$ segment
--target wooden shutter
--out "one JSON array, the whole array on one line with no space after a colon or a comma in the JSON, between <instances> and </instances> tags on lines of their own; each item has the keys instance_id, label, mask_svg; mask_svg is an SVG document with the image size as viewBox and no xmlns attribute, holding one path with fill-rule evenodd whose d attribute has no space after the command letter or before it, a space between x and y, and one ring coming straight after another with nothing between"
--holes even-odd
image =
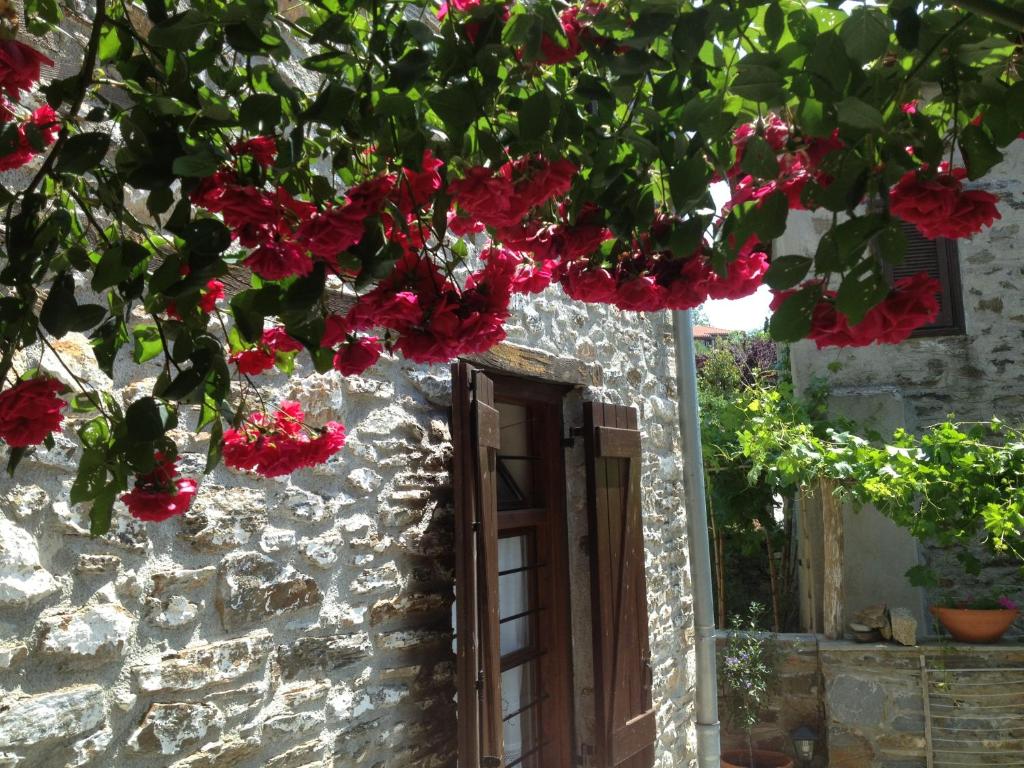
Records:
<instances>
[{"instance_id":1,"label":"wooden shutter","mask_svg":"<svg viewBox=\"0 0 1024 768\"><path fill-rule=\"evenodd\" d=\"M586 447L591 553L592 603L594 635L594 676L598 765L602 768L648 768L653 765L656 727L652 698L645 569L645 555L641 509L641 442L636 409L597 403L584 404L584 431Z\"/></svg>"},{"instance_id":2,"label":"wooden shutter","mask_svg":"<svg viewBox=\"0 0 1024 768\"><path fill-rule=\"evenodd\" d=\"M892 280L925 272L940 281L940 312L934 322L915 331L913 336L949 335L964 332L964 323L958 257L955 241L944 239L928 240L914 226L905 222L899 222L908 243L903 263L888 268Z\"/></svg>"},{"instance_id":3,"label":"wooden shutter","mask_svg":"<svg viewBox=\"0 0 1024 768\"><path fill-rule=\"evenodd\" d=\"M454 448L453 481L455 501L457 689L458 697L457 718L459 765L463 768L499 768L503 765L500 669L497 538L496 454L500 439L499 414L494 407L493 384L487 375L460 361L452 367L453 392L452 427Z\"/></svg>"}]
</instances>

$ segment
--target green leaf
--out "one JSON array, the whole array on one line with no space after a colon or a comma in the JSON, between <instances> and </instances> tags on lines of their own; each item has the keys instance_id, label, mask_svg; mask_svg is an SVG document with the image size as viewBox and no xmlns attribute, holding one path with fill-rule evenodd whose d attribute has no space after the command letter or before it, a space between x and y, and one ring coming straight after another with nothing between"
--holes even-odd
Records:
<instances>
[{"instance_id":1,"label":"green leaf","mask_svg":"<svg viewBox=\"0 0 1024 768\"><path fill-rule=\"evenodd\" d=\"M155 25L150 31L147 40L150 45L182 51L193 49L207 26L207 20L202 13L194 9L189 9Z\"/></svg>"},{"instance_id":2,"label":"green leaf","mask_svg":"<svg viewBox=\"0 0 1024 768\"><path fill-rule=\"evenodd\" d=\"M132 357L135 362L141 364L160 355L163 351L163 347L159 329L156 325L140 325L131 329L134 341L134 347Z\"/></svg>"},{"instance_id":3,"label":"green leaf","mask_svg":"<svg viewBox=\"0 0 1024 768\"><path fill-rule=\"evenodd\" d=\"M89 513L90 519L90 535L95 536L106 534L109 530L112 518L113 503L117 494L117 487L111 484L103 487L95 496Z\"/></svg>"},{"instance_id":4,"label":"green leaf","mask_svg":"<svg viewBox=\"0 0 1024 768\"><path fill-rule=\"evenodd\" d=\"M552 115L552 105L547 93L543 90L539 90L523 101L517 114L520 140L527 142L539 141L547 131L550 126Z\"/></svg>"},{"instance_id":5,"label":"green leaf","mask_svg":"<svg viewBox=\"0 0 1024 768\"><path fill-rule=\"evenodd\" d=\"M993 167L1003 159L1003 155L995 146L984 130L979 126L969 125L962 130L959 142L964 155L968 172L968 178L973 180L982 177Z\"/></svg>"},{"instance_id":6,"label":"green leaf","mask_svg":"<svg viewBox=\"0 0 1024 768\"><path fill-rule=\"evenodd\" d=\"M857 7L843 23L838 32L847 52L852 59L861 63L872 61L882 56L888 49L891 25L889 19L877 8Z\"/></svg>"},{"instance_id":7,"label":"green leaf","mask_svg":"<svg viewBox=\"0 0 1024 768\"><path fill-rule=\"evenodd\" d=\"M827 103L840 97L845 91L851 76L852 67L842 42L833 31L818 36L814 48L806 63L806 69L811 74L816 94L821 101Z\"/></svg>"},{"instance_id":8,"label":"green leaf","mask_svg":"<svg viewBox=\"0 0 1024 768\"><path fill-rule=\"evenodd\" d=\"M741 166L743 170L757 178L764 179L774 179L778 176L779 166L775 152L765 139L759 136L751 136L744 147Z\"/></svg>"},{"instance_id":9,"label":"green leaf","mask_svg":"<svg viewBox=\"0 0 1024 768\"><path fill-rule=\"evenodd\" d=\"M939 586L939 581L935 572L927 566L919 564L911 567L904 574L911 586L918 587L927 587L934 588Z\"/></svg>"},{"instance_id":10,"label":"green leaf","mask_svg":"<svg viewBox=\"0 0 1024 768\"><path fill-rule=\"evenodd\" d=\"M77 134L69 138L60 153L55 164L55 170L60 173L81 174L99 165L104 158L109 148L111 137L108 133L93 132Z\"/></svg>"},{"instance_id":11,"label":"green leaf","mask_svg":"<svg viewBox=\"0 0 1024 768\"><path fill-rule=\"evenodd\" d=\"M128 279L137 265L149 257L149 253L143 246L131 241L122 241L115 244L105 251L95 269L91 283L93 290L98 291L104 291Z\"/></svg>"},{"instance_id":12,"label":"green leaf","mask_svg":"<svg viewBox=\"0 0 1024 768\"><path fill-rule=\"evenodd\" d=\"M887 295L889 290L888 282L880 272L870 269L874 265L869 262L865 267L853 270L845 276L840 285L836 297L836 309L847 317L851 325L855 325L861 321L867 312Z\"/></svg>"},{"instance_id":13,"label":"green leaf","mask_svg":"<svg viewBox=\"0 0 1024 768\"><path fill-rule=\"evenodd\" d=\"M784 290L794 286L804 279L813 264L813 260L809 257L794 255L790 255L773 258L764 277L764 282L771 288L775 290Z\"/></svg>"},{"instance_id":14,"label":"green leaf","mask_svg":"<svg viewBox=\"0 0 1024 768\"><path fill-rule=\"evenodd\" d=\"M819 273L848 270L855 264L868 245L872 237L884 227L884 218L879 214L871 214L866 216L852 218L840 224L826 233L819 242L815 257L815 268Z\"/></svg>"},{"instance_id":15,"label":"green leaf","mask_svg":"<svg viewBox=\"0 0 1024 768\"><path fill-rule=\"evenodd\" d=\"M250 343L256 343L262 336L264 320L265 315L257 308L257 290L247 290L239 293L231 298L230 305L236 323L243 337Z\"/></svg>"},{"instance_id":16,"label":"green leaf","mask_svg":"<svg viewBox=\"0 0 1024 768\"><path fill-rule=\"evenodd\" d=\"M210 472L220 463L223 447L223 427L221 419L217 418L213 423L210 432L210 436L206 463L204 469L204 475Z\"/></svg>"},{"instance_id":17,"label":"green leaf","mask_svg":"<svg viewBox=\"0 0 1024 768\"><path fill-rule=\"evenodd\" d=\"M450 131L455 132L463 130L471 124L476 118L474 105L477 99L477 95L472 83L458 83L450 86L428 97L428 102L431 108L441 119Z\"/></svg>"},{"instance_id":18,"label":"green leaf","mask_svg":"<svg viewBox=\"0 0 1024 768\"><path fill-rule=\"evenodd\" d=\"M247 97L242 104L239 111L239 121L244 128L253 133L272 134L280 121L282 115L281 98L275 94L258 93Z\"/></svg>"},{"instance_id":19,"label":"green leaf","mask_svg":"<svg viewBox=\"0 0 1024 768\"><path fill-rule=\"evenodd\" d=\"M203 148L196 152L175 158L172 165L172 173L177 176L193 178L204 178L210 176L220 167L221 159L207 148Z\"/></svg>"},{"instance_id":20,"label":"green leaf","mask_svg":"<svg viewBox=\"0 0 1024 768\"><path fill-rule=\"evenodd\" d=\"M107 317L107 308L101 305L95 304L86 304L68 308L70 316L69 330L81 333L90 330L101 323Z\"/></svg>"},{"instance_id":21,"label":"green leaf","mask_svg":"<svg viewBox=\"0 0 1024 768\"><path fill-rule=\"evenodd\" d=\"M811 328L812 314L821 294L820 286L809 286L796 292L787 298L773 315L769 325L770 334L774 339L784 342L795 342L807 336Z\"/></svg>"},{"instance_id":22,"label":"green leaf","mask_svg":"<svg viewBox=\"0 0 1024 768\"><path fill-rule=\"evenodd\" d=\"M787 99L783 89L784 83L784 77L777 71L769 67L760 65L749 65L744 67L741 62L739 73L732 83L731 90L743 98L772 105L784 103Z\"/></svg>"},{"instance_id":23,"label":"green leaf","mask_svg":"<svg viewBox=\"0 0 1024 768\"><path fill-rule=\"evenodd\" d=\"M14 474L18 465L27 452L27 447L21 445L21 447L10 448L9 456L6 469L9 476L13 477Z\"/></svg>"},{"instance_id":24,"label":"green leaf","mask_svg":"<svg viewBox=\"0 0 1024 768\"><path fill-rule=\"evenodd\" d=\"M856 97L850 96L836 103L837 116L840 124L859 130L870 131L881 131L884 125L883 117L880 111L875 107Z\"/></svg>"},{"instance_id":25,"label":"green leaf","mask_svg":"<svg viewBox=\"0 0 1024 768\"><path fill-rule=\"evenodd\" d=\"M165 429L166 408L152 397L145 397L133 402L127 409L125 413L125 423L129 440L133 442L149 442L159 439L164 435Z\"/></svg>"},{"instance_id":26,"label":"green leaf","mask_svg":"<svg viewBox=\"0 0 1024 768\"><path fill-rule=\"evenodd\" d=\"M699 203L708 194L709 169L704 159L699 154L676 163L669 175L669 185L673 204L678 211L684 211Z\"/></svg>"},{"instance_id":27,"label":"green leaf","mask_svg":"<svg viewBox=\"0 0 1024 768\"><path fill-rule=\"evenodd\" d=\"M53 336L59 338L65 335L71 328L71 322L76 304L74 278L69 272L62 272L54 281L40 311L40 321L44 328Z\"/></svg>"},{"instance_id":28,"label":"green leaf","mask_svg":"<svg viewBox=\"0 0 1024 768\"><path fill-rule=\"evenodd\" d=\"M62 20L63 16L59 0L25 0L23 7L27 30L34 35L43 36Z\"/></svg>"},{"instance_id":29,"label":"green leaf","mask_svg":"<svg viewBox=\"0 0 1024 768\"><path fill-rule=\"evenodd\" d=\"M899 44L904 48L912 51L918 47L921 27L921 20L914 4L909 4L896 14L896 37Z\"/></svg>"}]
</instances>

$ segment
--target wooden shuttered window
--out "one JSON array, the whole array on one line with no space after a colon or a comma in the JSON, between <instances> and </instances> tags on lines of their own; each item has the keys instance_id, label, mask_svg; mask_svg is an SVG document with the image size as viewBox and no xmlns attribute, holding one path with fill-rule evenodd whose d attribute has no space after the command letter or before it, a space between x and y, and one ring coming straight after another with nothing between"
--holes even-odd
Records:
<instances>
[{"instance_id":1,"label":"wooden shuttered window","mask_svg":"<svg viewBox=\"0 0 1024 768\"><path fill-rule=\"evenodd\" d=\"M597 765L601 768L649 768L653 765L656 734L655 713L652 704L652 680L649 645L643 532L641 512L641 444L636 409L599 403L584 404L584 434L586 447L591 557L592 622L594 629L594 682L596 706Z\"/></svg>"},{"instance_id":2,"label":"wooden shuttered window","mask_svg":"<svg viewBox=\"0 0 1024 768\"><path fill-rule=\"evenodd\" d=\"M903 263L888 267L891 280L926 272L940 282L940 311L935 321L914 331L912 337L962 334L965 329L957 248L954 240L941 239L928 240L912 224L901 222L901 227L908 245Z\"/></svg>"},{"instance_id":3,"label":"wooden shuttered window","mask_svg":"<svg viewBox=\"0 0 1024 768\"><path fill-rule=\"evenodd\" d=\"M463 362L453 364L452 428L455 457L453 465L453 487L455 492L456 620L457 731L460 766L467 768L500 768L503 764L500 672L497 531L496 454L500 444L499 416L494 406L493 383L484 373Z\"/></svg>"}]
</instances>

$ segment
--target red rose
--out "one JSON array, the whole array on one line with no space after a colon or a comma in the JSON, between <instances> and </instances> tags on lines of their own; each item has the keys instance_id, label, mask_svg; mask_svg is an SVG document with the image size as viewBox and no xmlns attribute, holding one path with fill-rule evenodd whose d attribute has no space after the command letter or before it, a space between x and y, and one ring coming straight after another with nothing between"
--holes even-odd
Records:
<instances>
[{"instance_id":1,"label":"red rose","mask_svg":"<svg viewBox=\"0 0 1024 768\"><path fill-rule=\"evenodd\" d=\"M363 336L344 342L336 353L333 360L333 367L345 376L359 375L374 365L380 357L383 348L377 337Z\"/></svg>"},{"instance_id":2,"label":"red rose","mask_svg":"<svg viewBox=\"0 0 1024 768\"><path fill-rule=\"evenodd\" d=\"M60 411L67 403L55 395L64 388L59 381L45 376L39 376L18 383L0 394L0 437L12 448L41 444L47 436L59 429L63 416Z\"/></svg>"},{"instance_id":3,"label":"red rose","mask_svg":"<svg viewBox=\"0 0 1024 768\"><path fill-rule=\"evenodd\" d=\"M406 168L402 168L402 178L398 181L397 186L392 195L400 211L407 215L412 212L428 205L437 191L441 188L442 180L439 171L443 166L443 162L434 157L430 149L426 149L423 155L421 171L416 171Z\"/></svg>"},{"instance_id":4,"label":"red rose","mask_svg":"<svg viewBox=\"0 0 1024 768\"><path fill-rule=\"evenodd\" d=\"M259 136L243 141L237 142L230 147L230 154L251 156L256 163L265 167L272 166L277 154L277 143L273 137L265 136Z\"/></svg>"},{"instance_id":5,"label":"red rose","mask_svg":"<svg viewBox=\"0 0 1024 768\"><path fill-rule=\"evenodd\" d=\"M547 35L542 35L541 44L541 56L539 63L547 65L563 64L577 57L581 49L581 33L584 28L578 17L581 8L574 7L563 10L560 16L560 23L567 42L564 47Z\"/></svg>"},{"instance_id":6,"label":"red rose","mask_svg":"<svg viewBox=\"0 0 1024 768\"><path fill-rule=\"evenodd\" d=\"M233 353L229 357L229 361L235 364L241 373L251 375L257 375L274 367L276 363L278 353L287 354L302 350L302 344L288 335L282 328L274 327L264 331L258 344L252 348Z\"/></svg>"},{"instance_id":7,"label":"red rose","mask_svg":"<svg viewBox=\"0 0 1024 768\"><path fill-rule=\"evenodd\" d=\"M396 179L395 174L388 174L379 177L373 178L352 187L346 192L347 206L352 213L363 219L375 215L380 212L385 200L394 188Z\"/></svg>"},{"instance_id":8,"label":"red rose","mask_svg":"<svg viewBox=\"0 0 1024 768\"><path fill-rule=\"evenodd\" d=\"M340 208L332 208L317 215L301 225L296 233L296 240L311 252L314 256L325 259L331 259L359 242L363 238L365 213L360 207L348 205Z\"/></svg>"},{"instance_id":9,"label":"red rose","mask_svg":"<svg viewBox=\"0 0 1024 768\"><path fill-rule=\"evenodd\" d=\"M503 221L509 209L515 189L511 181L503 176L495 176L490 169L479 167L469 168L463 179L451 182L448 186L448 193L457 204L472 219L486 223L498 220Z\"/></svg>"},{"instance_id":10,"label":"red rose","mask_svg":"<svg viewBox=\"0 0 1024 768\"><path fill-rule=\"evenodd\" d=\"M568 267L560 282L565 293L572 298L586 302L609 303L615 299L617 286L615 280L607 270L601 268L593 269L586 269L584 264L577 262Z\"/></svg>"},{"instance_id":11,"label":"red rose","mask_svg":"<svg viewBox=\"0 0 1024 768\"><path fill-rule=\"evenodd\" d=\"M222 282L212 278L201 292L198 305L203 312L210 314L215 310L217 301L225 297L224 286Z\"/></svg>"},{"instance_id":12,"label":"red rose","mask_svg":"<svg viewBox=\"0 0 1024 768\"><path fill-rule=\"evenodd\" d=\"M284 401L273 416L266 413L252 413L238 429L230 429L225 432L223 443L223 457L226 465L237 469L252 470L265 477L286 476L296 469L322 464L345 445L345 429L340 423L328 422L322 429L314 431L305 426L303 411L297 402Z\"/></svg>"},{"instance_id":13,"label":"red rose","mask_svg":"<svg viewBox=\"0 0 1024 768\"><path fill-rule=\"evenodd\" d=\"M121 496L121 501L126 505L133 516L140 520L158 522L186 512L197 492L197 483L191 479L179 477L175 460L168 460L162 454L156 453L157 465L151 472L137 477L134 489Z\"/></svg>"},{"instance_id":14,"label":"red rose","mask_svg":"<svg viewBox=\"0 0 1024 768\"><path fill-rule=\"evenodd\" d=\"M933 239L941 237L955 239L972 236L1001 217L996 206L997 196L980 190L963 190L961 180L967 176L963 168L948 169L947 163L942 163L933 178L923 177L919 171L908 171L890 191L891 210L893 214L915 226L925 238Z\"/></svg>"},{"instance_id":15,"label":"red rose","mask_svg":"<svg viewBox=\"0 0 1024 768\"><path fill-rule=\"evenodd\" d=\"M740 255L727 265L727 275L722 277L712 271L708 285L708 297L712 299L737 299L753 294L761 284L764 275L768 267L768 255L761 251L754 251L745 253L741 251Z\"/></svg>"},{"instance_id":16,"label":"red rose","mask_svg":"<svg viewBox=\"0 0 1024 768\"><path fill-rule=\"evenodd\" d=\"M32 124L38 128L44 145L48 146L53 144L60 129L59 118L53 109L47 104L33 112L29 121L18 126L18 146L16 150L0 158L0 171L18 168L26 164L37 154L28 137L26 129L28 124Z\"/></svg>"},{"instance_id":17,"label":"red rose","mask_svg":"<svg viewBox=\"0 0 1024 768\"><path fill-rule=\"evenodd\" d=\"M261 277L268 280L282 280L292 276L304 276L312 270L313 262L305 255L305 251L294 242L284 240L276 242L269 242L261 245L254 250L243 260L243 264Z\"/></svg>"},{"instance_id":18,"label":"red rose","mask_svg":"<svg viewBox=\"0 0 1024 768\"><path fill-rule=\"evenodd\" d=\"M665 282L666 296L663 308L675 310L685 310L694 308L702 304L708 297L709 283L712 278L712 273L709 265L705 258L698 253L684 261L675 276ZM668 263L673 265L678 262L671 261Z\"/></svg>"},{"instance_id":19,"label":"red rose","mask_svg":"<svg viewBox=\"0 0 1024 768\"><path fill-rule=\"evenodd\" d=\"M9 98L16 101L20 99L21 92L29 90L40 79L40 65L54 66L54 61L31 47L17 40L9 39L0 41L0 90L4 91Z\"/></svg>"}]
</instances>

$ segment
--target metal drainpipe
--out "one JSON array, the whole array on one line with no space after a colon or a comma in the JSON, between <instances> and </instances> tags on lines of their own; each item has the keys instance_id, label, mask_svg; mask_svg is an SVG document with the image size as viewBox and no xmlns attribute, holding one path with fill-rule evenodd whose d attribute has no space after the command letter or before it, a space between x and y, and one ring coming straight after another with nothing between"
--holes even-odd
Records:
<instances>
[{"instance_id":1,"label":"metal drainpipe","mask_svg":"<svg viewBox=\"0 0 1024 768\"><path fill-rule=\"evenodd\" d=\"M693 605L696 645L695 651L696 681L695 711L698 768L720 768L720 729L717 691L715 625L702 451L701 442L692 318L690 311L674 311L672 315L675 352L679 418L682 443L684 493L693 590Z\"/></svg>"}]
</instances>

